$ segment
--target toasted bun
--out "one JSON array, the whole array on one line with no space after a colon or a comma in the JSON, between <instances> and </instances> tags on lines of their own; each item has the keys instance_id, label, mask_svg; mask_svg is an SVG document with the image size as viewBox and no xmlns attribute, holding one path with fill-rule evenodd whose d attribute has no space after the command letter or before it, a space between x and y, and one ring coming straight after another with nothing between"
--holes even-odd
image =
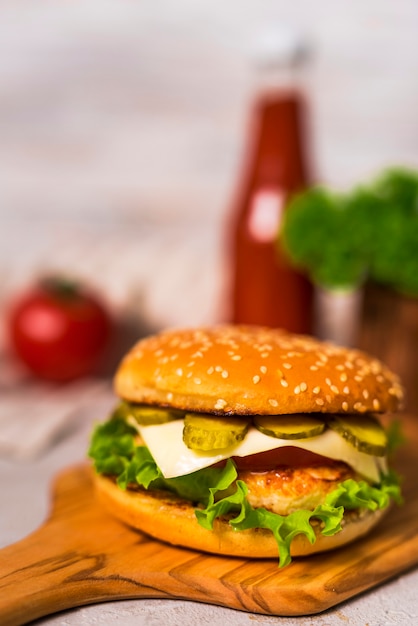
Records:
<instances>
[{"instance_id":1,"label":"toasted bun","mask_svg":"<svg viewBox=\"0 0 418 626\"><path fill-rule=\"evenodd\" d=\"M218 414L286 414L304 412L342 413L389 412L400 409L403 394L397 376L376 359L359 351L322 342L310 337L294 335L278 330L247 326L219 326L217 327L167 331L145 339L136 344L121 363L115 378L115 392L126 400Z\"/></svg>"},{"instance_id":2,"label":"toasted bun","mask_svg":"<svg viewBox=\"0 0 418 626\"><path fill-rule=\"evenodd\" d=\"M110 513L125 523L159 540L175 545L220 555L253 558L278 558L278 547L272 533L267 530L258 528L236 532L225 520L215 519L213 531L208 531L199 525L194 514L195 507L190 503L166 492L148 492L141 490L121 490L112 479L96 474L95 479L98 497ZM291 551L292 556L302 556L335 549L359 538L369 532L379 521L387 509L374 511L350 511L344 518L341 531L333 536L325 536L320 533L319 522L314 528L318 539L312 545L304 535L298 535L292 540Z\"/></svg>"}]
</instances>

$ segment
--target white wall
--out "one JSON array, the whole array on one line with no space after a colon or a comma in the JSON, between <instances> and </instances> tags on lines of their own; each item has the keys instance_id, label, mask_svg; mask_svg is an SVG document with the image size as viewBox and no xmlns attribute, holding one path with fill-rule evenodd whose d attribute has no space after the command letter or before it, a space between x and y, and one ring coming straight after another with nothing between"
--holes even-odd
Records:
<instances>
[{"instance_id":1,"label":"white wall","mask_svg":"<svg viewBox=\"0 0 418 626\"><path fill-rule=\"evenodd\" d=\"M210 210L223 212L238 164L252 75L252 50L255 37L268 25L284 22L300 28L312 43L311 87L314 146L318 176L333 184L346 185L393 161L418 165L418 4L412 0L356 0L349 2L295 0L289 3L282 0L148 0L124 2L117 0L3 0L0 11L0 157L1 211L95 213L159 211L195 213Z\"/></svg>"}]
</instances>

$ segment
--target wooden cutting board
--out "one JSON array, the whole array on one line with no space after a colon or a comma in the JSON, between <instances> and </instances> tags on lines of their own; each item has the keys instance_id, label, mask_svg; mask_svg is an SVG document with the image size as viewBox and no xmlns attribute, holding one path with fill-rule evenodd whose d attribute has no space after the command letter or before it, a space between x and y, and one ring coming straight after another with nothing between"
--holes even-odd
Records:
<instances>
[{"instance_id":1,"label":"wooden cutting board","mask_svg":"<svg viewBox=\"0 0 418 626\"><path fill-rule=\"evenodd\" d=\"M406 428L410 443L404 448L397 469L405 476L404 489L405 504L401 507L394 507L376 530L367 538L333 552L296 560L286 568L279 571L276 560L249 560L238 558L222 558L162 544L126 527L108 515L95 500L91 482L91 468L87 465L72 467L58 476L54 486L52 513L43 526L25 539L0 551L0 623L4 626L15 626L61 610L87 604L119 599L146 598L189 599L256 613L285 616L306 615L320 612L393 577L418 563L418 490L415 485L418 468L418 420L411 420Z\"/></svg>"}]
</instances>

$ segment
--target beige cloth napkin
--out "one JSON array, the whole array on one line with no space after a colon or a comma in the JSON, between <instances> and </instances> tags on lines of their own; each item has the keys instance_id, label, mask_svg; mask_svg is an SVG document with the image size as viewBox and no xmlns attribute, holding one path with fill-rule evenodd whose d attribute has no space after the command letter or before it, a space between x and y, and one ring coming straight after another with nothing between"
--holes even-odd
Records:
<instances>
[{"instance_id":1,"label":"beige cloth napkin","mask_svg":"<svg viewBox=\"0 0 418 626\"><path fill-rule=\"evenodd\" d=\"M21 459L30 459L38 457L65 436L73 432L87 421L98 421L107 417L103 412L103 404L97 400L110 397L110 385L108 381L89 379L61 386L51 386L24 381L0 391L0 456Z\"/></svg>"}]
</instances>

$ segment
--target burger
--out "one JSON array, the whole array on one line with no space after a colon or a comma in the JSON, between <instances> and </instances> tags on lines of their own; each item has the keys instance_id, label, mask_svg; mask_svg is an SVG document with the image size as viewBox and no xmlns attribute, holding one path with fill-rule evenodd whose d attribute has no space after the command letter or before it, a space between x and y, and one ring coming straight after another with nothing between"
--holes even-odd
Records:
<instances>
[{"instance_id":1,"label":"burger","mask_svg":"<svg viewBox=\"0 0 418 626\"><path fill-rule=\"evenodd\" d=\"M301 556L336 548L367 534L388 510L392 501L401 502L399 482L389 463L391 439L379 416L396 413L401 407L403 392L397 376L378 360L358 350L341 347L309 337L261 327L224 325L212 327L168 330L139 341L123 359L115 375L115 390L120 400L106 422L97 425L93 433L89 453L95 464L94 480L98 497L111 513L130 526L166 543L215 554L253 558L278 558L280 566L289 564L293 556Z\"/></svg>"}]
</instances>

